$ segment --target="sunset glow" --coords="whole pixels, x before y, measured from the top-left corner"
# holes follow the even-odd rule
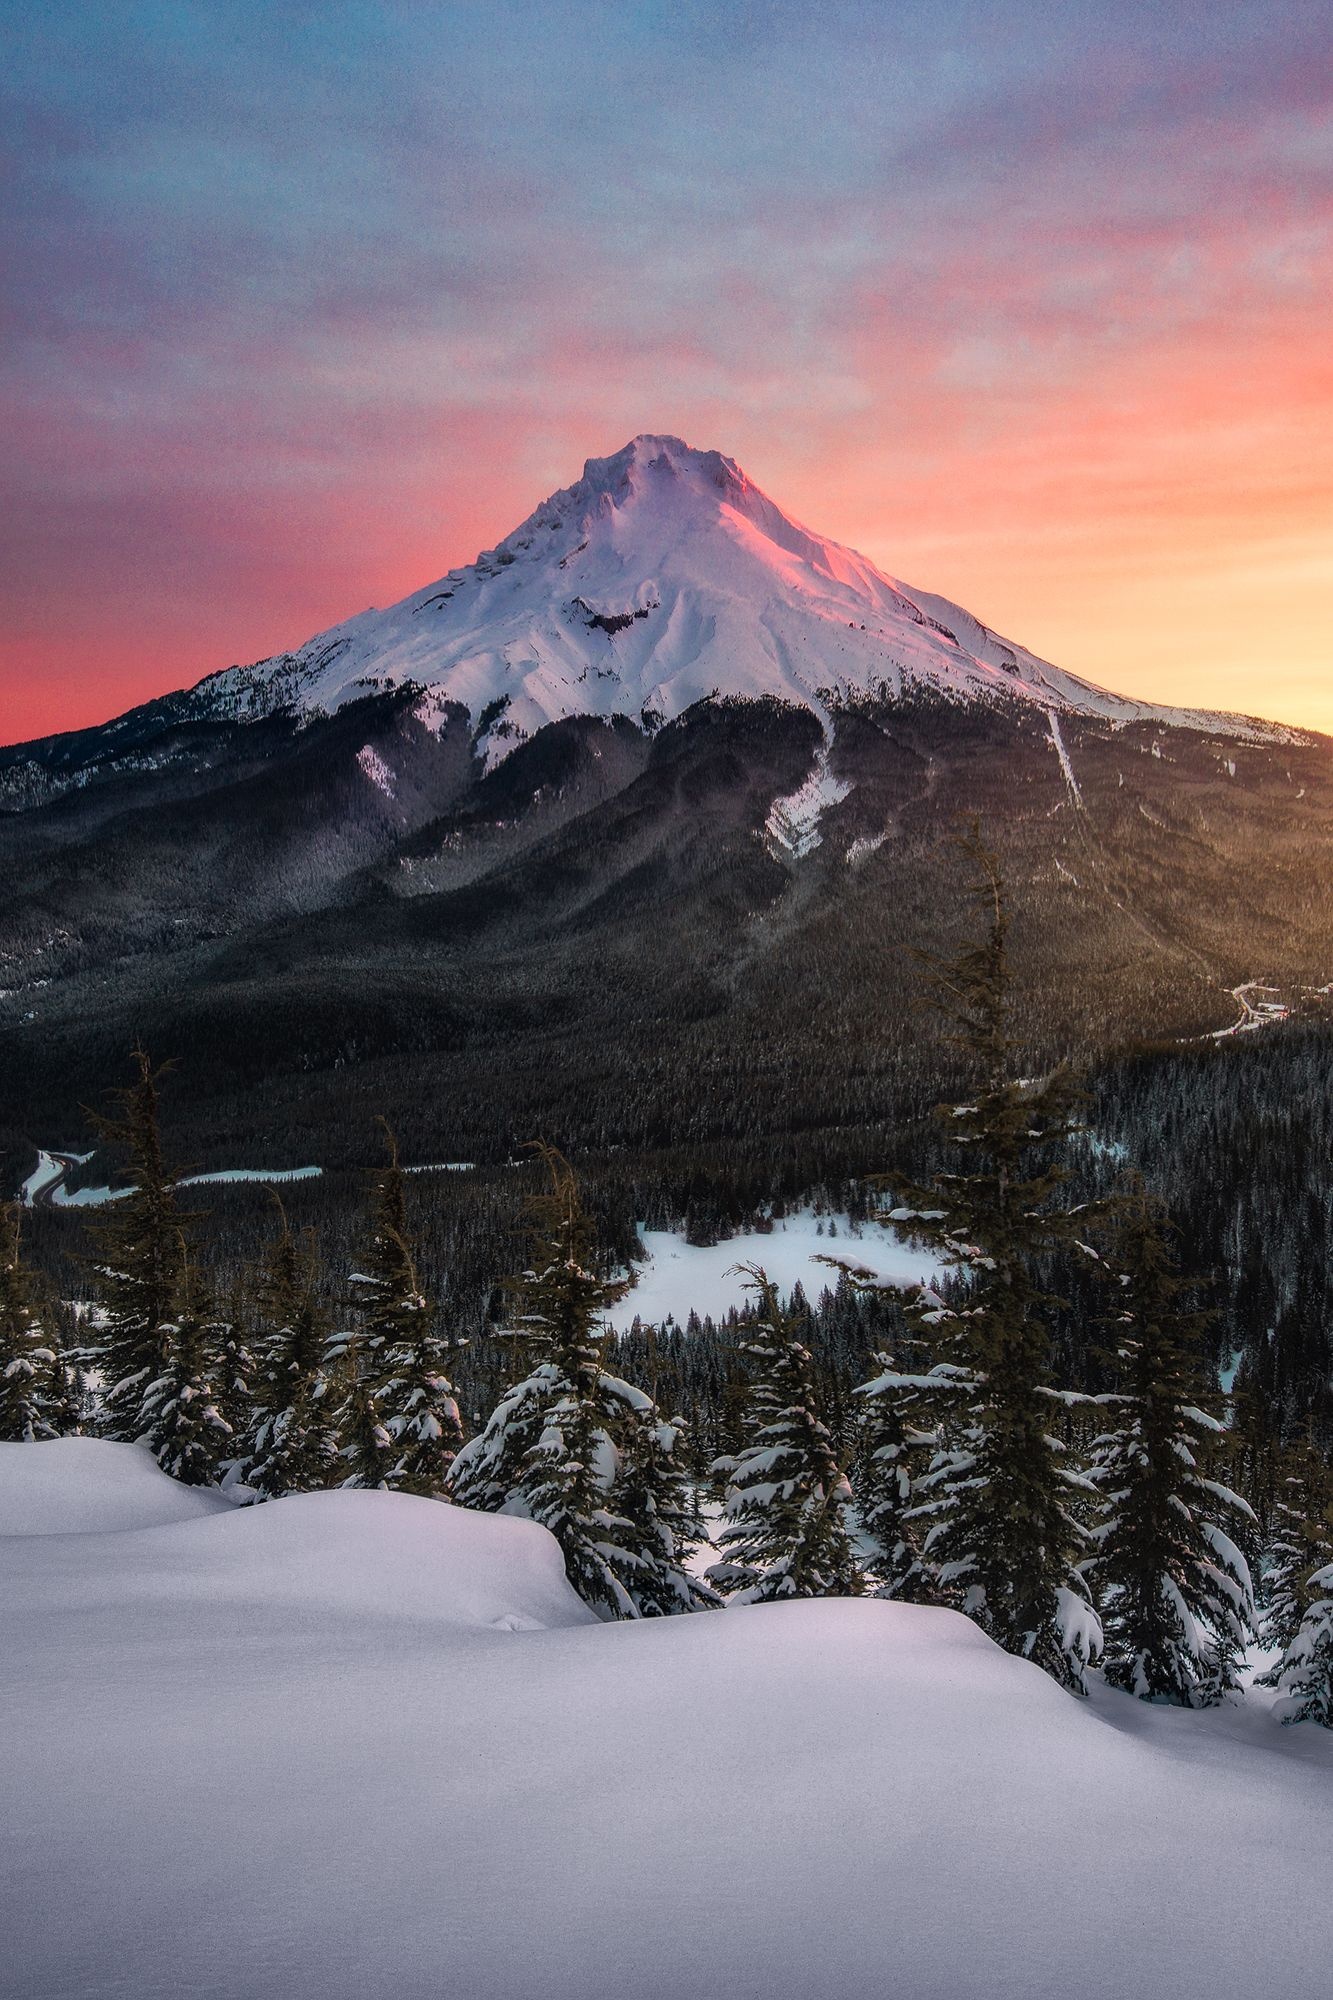
[[[1118,691],[1333,728],[1333,194],[1324,8],[1098,6],[797,5],[91,8],[11,23],[5,505],[7,522],[0,731],[6,742],[98,720],[221,666],[277,652],[371,603],[387,604],[494,542],[583,463],[646,430],[727,451],[790,513],[862,551],[891,574],[953,598],[1036,652]]]

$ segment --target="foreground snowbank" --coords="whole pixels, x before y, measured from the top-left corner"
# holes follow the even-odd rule
[[[395,1496],[330,1494],[97,1534],[14,1536],[0,1543],[3,1810],[0,1851],[7,1974],[28,2000],[120,1994],[302,2000],[457,1994],[473,1999],[802,2000],[896,1994],[907,2000],[1129,2000],[1245,2000],[1272,1985],[1293,2000],[1327,1994],[1326,1891],[1333,1840],[1333,1747],[1321,1731],[1281,1731],[1256,1707],[1200,1717],[1148,1710],[1120,1696],[1080,1705],[950,1614],[863,1603],[799,1604],[608,1628],[589,1621],[542,1530]],[[0,1448],[0,1516],[64,1459],[82,1485],[141,1480],[142,1467],[79,1442]]]
[[[35,1445],[0,1444],[0,1536],[36,1536],[117,1532],[159,1526],[232,1511],[228,1502],[220,1493],[187,1487],[164,1477],[151,1453],[129,1446],[95,1439],[66,1438]]]

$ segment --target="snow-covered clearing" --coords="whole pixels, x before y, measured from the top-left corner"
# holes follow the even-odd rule
[[[803,859],[821,845],[820,823],[825,812],[847,796],[851,786],[831,772],[828,761],[828,744],[820,744],[811,773],[795,792],[773,801],[765,822],[765,844],[776,857],[792,860]]]
[[[37,1166],[21,1185],[19,1195],[20,1204],[31,1207],[65,1176],[71,1165],[82,1162],[80,1156],[70,1154],[58,1155],[39,1149]]]
[[[366,745],[357,753],[357,762],[366,777],[387,797],[392,800],[396,797],[396,780],[393,772],[372,745]]]
[[[366,2000],[622,2000],[885,2000],[1252,2000],[1256,1992],[1319,2000],[1328,1994],[1327,1894],[1333,1850],[1333,1743],[1323,1731],[1279,1728],[1257,1697],[1202,1715],[1148,1708],[1105,1690],[1081,1704],[953,1614],[868,1602],[824,1601],[598,1626],[564,1583],[555,1545],[540,1528],[393,1494],[336,1492],[207,1513],[177,1487],[150,1508],[137,1449],[71,1441],[0,1447],[0,1587],[7,1614],[0,1636],[0,1918],[7,1989],[27,2000]],[[32,1533],[71,1522],[64,1485],[97,1533]]]
[[[123,1199],[133,1191],[128,1187],[95,1186],[72,1190],[63,1184],[73,1166],[86,1164],[93,1154],[53,1153],[39,1150],[38,1166],[21,1186],[19,1200],[29,1208],[43,1202],[58,1207],[97,1207]],[[281,1185],[321,1177],[323,1170],[318,1164],[286,1169],[238,1168],[199,1173],[183,1177],[179,1185],[184,1187],[246,1183]]]
[[[680,1232],[638,1230],[647,1261],[635,1267],[634,1287],[611,1315],[612,1324],[622,1330],[637,1316],[646,1324],[661,1325],[668,1317],[683,1325],[691,1311],[719,1320],[748,1301],[745,1277],[737,1266],[760,1264],[785,1297],[798,1282],[813,1302],[825,1289],[834,1290],[841,1274],[824,1259],[836,1258],[885,1283],[908,1287],[943,1274],[939,1259],[892,1227],[874,1223],[851,1225],[846,1215],[818,1216],[808,1208],[774,1220],[771,1230],[734,1236],[708,1246],[691,1245]]]

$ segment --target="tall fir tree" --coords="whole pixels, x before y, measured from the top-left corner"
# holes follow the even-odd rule
[[[1010,1034],[1009,908],[999,863],[974,826],[959,844],[976,880],[972,898],[981,920],[980,940],[935,969],[936,999],[957,1025],[955,1038],[975,1078],[968,1101],[939,1107],[945,1136],[968,1153],[972,1171],[939,1173],[924,1187],[893,1179],[899,1198],[889,1214],[968,1277],[964,1295],[955,1301],[926,1291],[908,1318],[940,1356],[926,1373],[938,1449],[918,1484],[914,1514],[922,1523],[922,1557],[941,1600],[961,1608],[1010,1653],[1033,1659],[1062,1684],[1081,1693],[1085,1668],[1100,1649],[1100,1629],[1080,1567],[1086,1537],[1077,1513],[1081,1480],[1052,1429],[1059,1397],[1049,1382],[1049,1301],[1039,1280],[1041,1262],[1051,1251],[1078,1238],[1088,1221],[1059,1207],[1068,1141],[1079,1130],[1079,1092],[1064,1070],[1037,1080],[1015,1078],[1016,1049]]]
[[[1114,1425],[1095,1445],[1094,1481],[1103,1497],[1092,1539],[1096,1552],[1091,1571],[1100,1596],[1105,1634],[1104,1668],[1109,1682],[1144,1699],[1195,1707],[1208,1705],[1236,1684],[1236,1662],[1254,1623],[1249,1566],[1238,1542],[1250,1510],[1244,1500],[1211,1476],[1211,1459],[1225,1426],[1201,1406],[1207,1401],[1200,1358],[1203,1317],[1180,1302],[1184,1284],[1174,1269],[1159,1210],[1136,1178],[1119,1205],[1117,1240],[1109,1261],[1119,1293],[1111,1324],[1121,1385],[1100,1399]]]
[[[40,1307],[34,1278],[21,1259],[21,1213],[15,1204],[0,1210],[0,1441],[29,1442],[53,1438],[69,1427],[69,1392],[56,1331],[54,1309],[49,1300]]]
[[[169,1065],[155,1071],[145,1050],[137,1048],[133,1055],[137,1074],[129,1086],[114,1093],[115,1110],[110,1114],[90,1113],[98,1138],[122,1154],[131,1194],[109,1206],[103,1220],[91,1226],[98,1312],[90,1327],[88,1358],[100,1381],[99,1428],[104,1436],[131,1442],[143,1440],[149,1431],[145,1399],[150,1385],[162,1374],[179,1293],[182,1234],[189,1220],[179,1212],[177,1175],[164,1161],[159,1125],[159,1084]]]
[[[325,1345],[324,1368],[336,1454],[333,1483],[344,1487],[372,1490],[389,1490],[397,1458],[397,1447],[380,1409],[377,1394],[375,1361],[363,1353],[358,1328],[334,1330]]]
[[[1286,1724],[1308,1720],[1333,1728],[1333,1469],[1309,1441],[1288,1453],[1288,1467],[1279,1485],[1265,1579],[1265,1613],[1261,1632],[1266,1645],[1282,1649],[1276,1662],[1259,1681],[1280,1691],[1275,1711]]]
[[[82,1434],[91,1414],[86,1355],[81,1334],[81,1312],[73,1304],[55,1300],[45,1288],[39,1286],[39,1306],[44,1316],[56,1358],[52,1387],[51,1419],[60,1435]]]
[[[278,1201],[279,1230],[265,1256],[254,1285],[254,1311],[260,1355],[257,1372],[258,1417],[249,1450],[247,1482],[266,1497],[320,1489],[332,1483],[338,1464],[335,1400],[324,1363],[329,1324],[321,1302],[318,1266],[312,1241],[298,1242]]]
[[[662,1416],[654,1398],[617,1381],[616,1386],[626,1413],[621,1432],[621,1466],[616,1501],[634,1563],[627,1576],[627,1585],[640,1617],[664,1616],[717,1607],[722,1602],[716,1590],[690,1571],[690,1560],[702,1541],[693,1489],[687,1469],[688,1441],[682,1420]]]
[[[876,1597],[908,1602],[931,1602],[934,1594],[921,1552],[921,1524],[914,1510],[915,1485],[936,1442],[933,1433],[920,1427],[924,1395],[930,1392],[922,1378],[901,1372],[893,1356],[881,1351],[873,1357],[876,1373],[854,1392],[860,1406],[858,1421],[858,1468],[853,1484],[857,1513],[867,1553],[868,1584]]]
[[[170,1316],[161,1329],[162,1356],[157,1376],[144,1387],[141,1405],[144,1428],[142,1437],[169,1476],[189,1485],[214,1485],[232,1450],[232,1429],[222,1412],[218,1361],[226,1327],[210,1309],[183,1237],[179,1239],[177,1289]]]
[[[379,1484],[425,1497],[442,1497],[463,1435],[457,1400],[446,1369],[447,1343],[436,1328],[434,1316],[420,1284],[408,1229],[405,1182],[394,1137],[387,1123],[383,1124],[390,1157],[373,1182],[371,1222],[364,1269],[354,1274],[361,1328],[355,1344],[363,1390],[368,1393],[377,1424],[387,1431],[394,1449]]]
[[[627,1467],[650,1416],[643,1396],[604,1367],[605,1312],[623,1295],[627,1285],[597,1273],[593,1230],[570,1165],[551,1147],[540,1147],[547,1186],[528,1202],[529,1263],[510,1289],[514,1312],[508,1333],[531,1363],[525,1376],[505,1393],[484,1430],[463,1447],[453,1466],[453,1495],[462,1505],[532,1518],[548,1528],[560,1545],[570,1583],[603,1618],[633,1618],[666,1608],[690,1608],[699,1600],[686,1579],[680,1550],[661,1541],[661,1517],[628,1518],[623,1501],[656,1498],[662,1489],[663,1467]]]
[[[774,1286],[760,1266],[743,1267],[759,1312],[741,1342],[751,1370],[742,1450],[715,1461],[714,1476],[725,1481],[724,1524],[716,1539],[723,1558],[708,1570],[709,1582],[733,1603],[748,1604],[795,1598],[859,1594],[864,1587],[846,1522],[852,1491],[829,1430],[820,1416],[813,1358],[798,1336],[798,1318],[781,1308]]]
[[[1285,1724],[1309,1720],[1333,1729],[1333,1562],[1308,1578],[1306,1585],[1307,1604],[1302,1621],[1274,1668],[1263,1679],[1280,1692],[1274,1711]]]
[[[239,1285],[233,1285],[217,1314],[217,1340],[216,1371],[219,1410],[228,1427],[231,1439],[230,1453],[226,1471],[226,1484],[246,1478],[250,1469],[254,1436],[259,1417],[259,1367],[254,1353],[245,1302]]]

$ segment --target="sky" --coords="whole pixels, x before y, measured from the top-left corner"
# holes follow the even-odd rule
[[[22,6],[3,0],[3,344],[0,353],[0,742],[87,724],[220,667],[285,650],[369,604],[386,605],[495,543],[544,496],[642,431],[728,452],[789,513],[1063,666],[1126,693],[1333,727],[1333,34],[1324,2],[1029,0],[655,0],[655,4],[295,4],[274,0]]]

